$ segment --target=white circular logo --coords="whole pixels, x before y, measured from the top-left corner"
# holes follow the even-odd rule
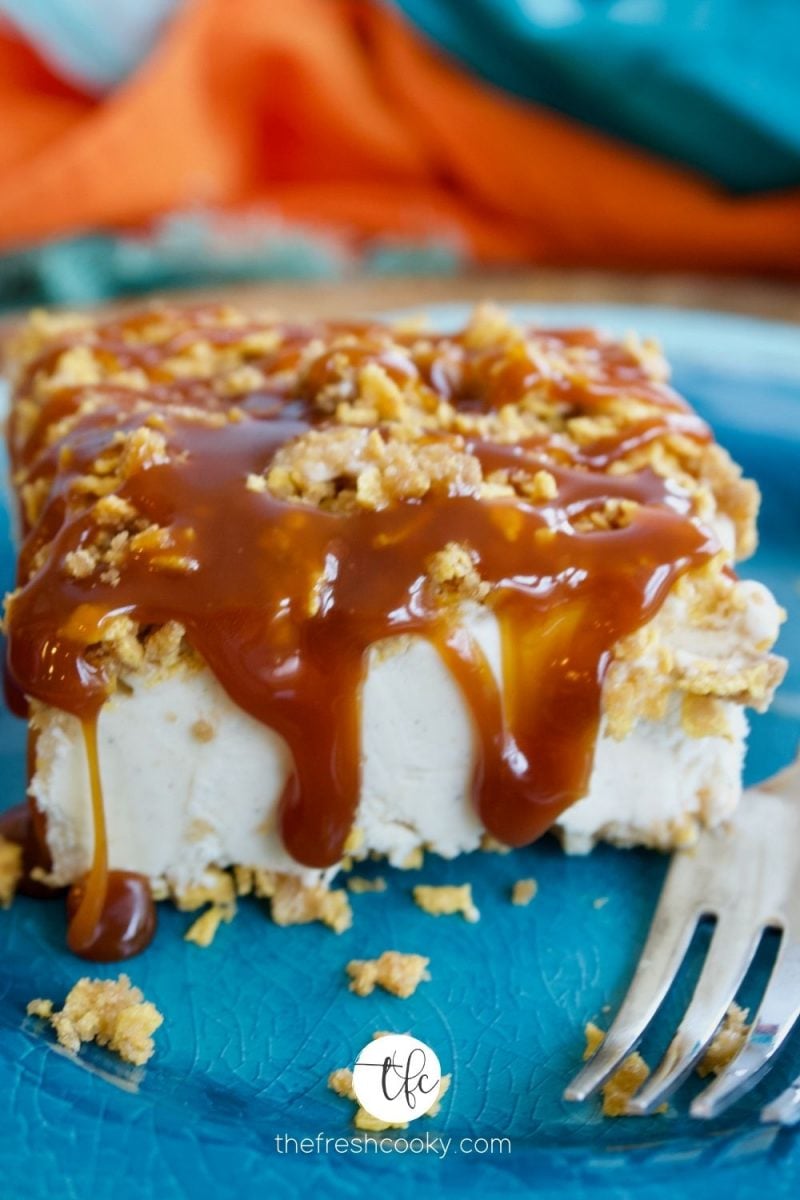
[[[386,1034],[375,1039],[366,1045],[359,1054],[353,1070],[353,1089],[360,1104],[372,1117],[395,1124],[414,1120],[424,1115],[436,1102],[441,1081],[441,1069],[438,1057],[430,1047],[412,1036],[403,1034]]]

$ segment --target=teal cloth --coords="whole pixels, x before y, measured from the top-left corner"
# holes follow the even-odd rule
[[[260,280],[342,279],[358,272],[378,276],[401,274],[447,275],[464,268],[463,252],[455,242],[417,242],[378,237],[356,252],[346,239],[298,226],[290,226],[268,213],[226,218],[210,212],[173,213],[139,235],[95,234],[62,239],[0,257],[0,311],[46,304],[93,304],[118,295]]]
[[[395,0],[395,4],[425,35],[495,85],[702,172],[734,192],[755,192],[800,184],[800,2],[796,0]]]

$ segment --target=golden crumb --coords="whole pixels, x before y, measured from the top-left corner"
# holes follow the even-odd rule
[[[598,1027],[595,1023],[590,1021],[585,1025],[584,1032],[586,1040],[586,1045],[583,1054],[584,1062],[592,1058],[604,1040],[605,1036],[605,1032]]]
[[[318,921],[326,925],[336,933],[341,933],[350,928],[352,921],[352,912],[346,892],[341,889],[329,890],[321,885],[307,886],[294,877],[284,876],[276,887],[271,898],[271,917],[276,924],[284,926]]]
[[[665,718],[672,696],[679,697],[682,727],[691,737],[730,736],[726,703],[733,702],[764,710],[787,668],[783,659],[768,653],[769,645],[753,640],[749,584],[723,571],[724,556],[718,556],[681,577],[671,595],[652,620],[614,646],[602,694],[607,734],[618,740],[626,738],[640,719],[659,721]],[[724,627],[736,652],[707,655],[674,652],[674,641],[689,634],[708,635],[712,645]]]
[[[52,1000],[37,999],[30,1002],[27,1009],[29,1013],[49,1019],[55,1031],[59,1043],[75,1053],[83,1043],[94,1041],[116,1053],[125,1061],[137,1065],[143,1065],[154,1053],[153,1033],[163,1024],[163,1016],[151,1002],[145,1000],[139,988],[132,986],[128,975],[122,974],[115,980],[81,978],[68,993],[62,1010],[54,1012]]]
[[[626,1057],[618,1069],[601,1088],[603,1116],[616,1117],[626,1115],[627,1103],[648,1077],[650,1073],[649,1067],[637,1051]]]
[[[464,336],[465,343],[470,349],[480,350],[503,344],[520,336],[520,331],[512,323],[509,313],[494,303],[486,301],[476,306],[471,315]]]
[[[184,935],[183,939],[205,949],[212,944],[219,928],[222,923],[231,923],[236,913],[236,906],[228,905],[212,904],[202,915],[195,920]]]
[[[361,996],[367,996],[378,986],[399,997],[408,998],[413,994],[420,983],[431,979],[427,969],[430,960],[421,955],[390,950],[382,953],[376,960],[351,960],[346,967],[347,973],[351,977],[350,990]]]
[[[461,885],[447,885],[443,886],[419,885],[413,888],[413,897],[416,904],[424,911],[434,916],[462,914],[467,921],[473,923],[479,921],[480,913],[473,901],[470,883]]]
[[[346,882],[347,889],[354,894],[360,894],[374,892],[381,892],[385,891],[387,887],[386,880],[380,876],[370,879],[364,877],[350,875]]]
[[[529,484],[523,486],[522,490],[524,495],[535,503],[542,503],[556,498],[558,491],[558,486],[555,476],[548,470],[538,470],[533,475]]]
[[[253,894],[255,889],[255,883],[256,871],[259,869],[236,864],[233,869],[234,884],[237,896],[244,896]]]
[[[484,833],[481,837],[480,844],[481,851],[488,853],[495,853],[505,855],[511,853],[512,847],[498,840],[488,833]]]
[[[690,737],[697,738],[712,736],[734,740],[724,701],[714,696],[685,693],[682,698],[680,717],[683,731]]]
[[[234,879],[228,872],[216,867],[209,867],[204,874],[202,882],[190,886],[175,894],[175,905],[182,912],[192,912],[206,904],[234,904],[236,892]]]
[[[275,454],[266,476],[267,489],[277,498],[339,512],[354,511],[360,509],[379,510],[394,502],[420,499],[427,495],[477,495],[482,481],[481,465],[476,457],[464,451],[461,437],[432,442],[410,441],[400,437],[349,425],[335,425],[330,428],[311,430],[283,446]],[[248,479],[249,490],[257,490]]]
[[[328,1087],[338,1095],[348,1099],[355,1100],[355,1094],[353,1088],[353,1072],[348,1068],[337,1068],[330,1073],[328,1079]]]
[[[600,508],[585,510],[571,522],[575,531],[587,533],[598,532],[607,532],[626,528],[630,525],[639,509],[639,505],[634,501],[626,499],[614,498],[605,500]]]
[[[0,907],[7,908],[11,905],[18,885],[23,873],[23,854],[22,847],[0,835]]]
[[[538,888],[538,883],[534,878],[519,879],[513,884],[511,892],[511,903],[518,906],[527,906],[537,894]]]
[[[593,909],[599,910],[603,908],[608,903],[609,897],[605,896],[601,897],[596,897],[593,901]]]
[[[362,829],[354,826],[350,830],[345,841],[343,848],[343,854],[347,856],[356,854],[360,849],[364,842],[364,833]]]
[[[330,890],[320,884],[307,886],[296,876],[255,868],[240,866],[233,869],[238,895],[254,894],[257,898],[269,898],[272,921],[281,926],[303,924],[318,921],[328,926],[336,933],[342,933],[352,925],[352,911],[346,891],[342,889]]]
[[[174,895],[174,901],[180,911],[192,912],[208,904],[207,910],[193,922],[184,935],[184,939],[202,948],[206,948],[211,945],[221,924],[231,922],[236,914],[236,890],[234,878],[227,872],[215,867],[211,867],[206,870],[203,882],[193,885]],[[197,832],[202,836],[205,831],[201,829]]]
[[[42,1019],[48,1019],[52,1016],[54,1007],[53,1001],[49,999],[35,998],[28,1002],[26,1009],[28,1015],[38,1017]]]
[[[650,1075],[650,1068],[638,1052],[634,1052],[626,1057],[615,1073],[606,1081],[601,1090],[603,1115],[614,1118],[626,1115],[627,1103]],[[583,1055],[584,1060],[591,1059],[605,1039],[605,1032],[592,1022],[588,1022],[584,1029],[586,1044]],[[663,1104],[654,1111],[660,1114],[667,1110],[667,1105]]]
[[[702,1078],[712,1074],[717,1075],[738,1055],[744,1044],[749,1031],[747,1020],[750,1010],[741,1008],[737,1003],[731,1003],[722,1023],[708,1047],[697,1068],[697,1074]]]
[[[430,557],[426,564],[428,576],[433,584],[437,597],[443,601],[464,601],[468,600],[481,601],[489,594],[489,585],[481,580],[473,555],[467,546],[454,542],[448,542],[444,548]]]
[[[418,846],[409,852],[399,865],[399,869],[406,870],[416,870],[421,869],[424,864],[424,850],[422,846]]]

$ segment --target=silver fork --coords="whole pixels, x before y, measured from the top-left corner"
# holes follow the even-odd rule
[[[714,1118],[763,1078],[800,1015],[800,760],[763,784],[744,793],[737,813],[726,828],[704,833],[693,850],[677,852],[673,857],[640,960],[625,998],[599,1049],[566,1088],[565,1099],[581,1101],[601,1087],[638,1043],[659,1008],[680,967],[700,918],[712,915],[716,922],[708,952],[690,1003],[661,1062],[626,1107],[630,1115],[645,1115],[653,1111],[685,1080],[718,1029],[752,961],[764,932],[771,927],[782,933],[775,963],[745,1044],[735,1058],[690,1104],[692,1117]],[[789,1124],[800,1123],[800,1077],[761,1112],[761,1120]]]

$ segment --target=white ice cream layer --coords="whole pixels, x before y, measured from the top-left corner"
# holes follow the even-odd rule
[[[152,684],[135,675],[105,704],[99,719],[99,748],[111,866],[169,879],[179,889],[201,878],[206,866],[238,863],[301,874],[310,883],[322,873],[297,865],[282,848],[275,813],[292,761],[282,738],[237,707],[209,670],[181,670]],[[382,644],[372,651],[363,693],[362,790],[356,824],[364,835],[358,854],[374,849],[398,865],[421,843],[447,858],[478,847],[483,830],[471,798],[474,746],[470,714],[455,681],[432,645],[420,637],[403,637]],[[564,813],[559,824],[567,850],[584,852],[600,837],[626,844],[670,845],[680,843],[693,816],[712,825],[730,813],[738,801],[747,720],[737,703],[726,704],[730,737],[691,738],[681,729],[677,699],[663,722],[640,721],[623,742],[599,734],[589,795]],[[88,869],[93,843],[88,776],[80,725],[74,717],[37,705],[37,770],[30,790],[46,817],[56,881],[69,882]],[[496,621],[482,609],[468,623],[498,677],[501,652]],[[756,621],[775,626],[778,610],[768,592],[755,586]],[[731,652],[721,643],[714,652]]]

